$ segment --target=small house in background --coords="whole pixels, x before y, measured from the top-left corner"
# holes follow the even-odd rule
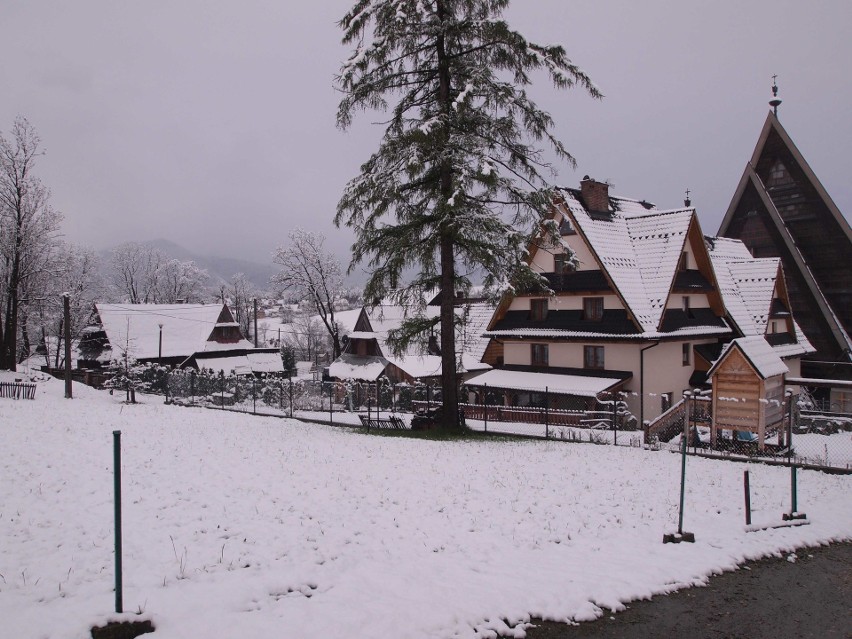
[[[712,382],[712,407],[711,446],[716,447],[722,430],[730,430],[734,439],[739,432],[748,432],[757,435],[758,450],[764,450],[767,437],[776,431],[783,440],[784,432],[785,403],[784,399],[785,377],[789,369],[762,336],[750,336],[736,339],[726,345],[719,358],[709,370],[708,375]]]
[[[255,348],[242,334],[228,306],[223,304],[103,304],[97,303],[89,327],[85,330],[79,346],[78,368],[103,368],[113,361],[125,358],[143,363],[154,363],[181,368],[209,369],[216,373],[229,374],[233,371],[238,374],[284,373],[278,348]]]
[[[339,381],[348,380],[371,383],[383,378],[393,383],[413,384],[418,382],[433,385],[440,384],[441,360],[438,336],[431,337],[424,348],[414,344],[404,353],[398,355],[393,353],[387,341],[389,332],[400,327],[409,313],[405,307],[394,304],[381,304],[375,307],[363,306],[353,331],[349,335],[343,354],[331,364],[328,371],[329,377]],[[456,297],[456,313],[459,319],[456,336],[457,352],[460,357],[462,378],[468,378],[472,373],[489,369],[489,365],[481,362],[488,340],[481,337],[493,312],[493,306],[477,298]],[[426,304],[427,317],[438,317],[440,297],[436,296]]]

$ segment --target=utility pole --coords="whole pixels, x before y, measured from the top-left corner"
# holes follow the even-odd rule
[[[253,321],[254,343],[254,347],[257,348],[258,346],[258,325],[257,321],[258,317],[258,313],[257,298],[253,298]]]
[[[65,354],[65,398],[73,398],[71,367],[71,340],[70,317],[70,297],[68,293],[64,293],[63,298],[64,328]]]

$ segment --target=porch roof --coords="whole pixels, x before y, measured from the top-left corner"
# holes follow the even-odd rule
[[[500,369],[494,369],[476,376],[468,381],[466,385],[478,387],[487,385],[492,388],[538,392],[550,392],[558,394],[592,397],[616,387],[623,383],[627,378],[600,377],[519,371]]]

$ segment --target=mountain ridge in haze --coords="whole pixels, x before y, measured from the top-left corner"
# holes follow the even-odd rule
[[[206,270],[209,276],[208,286],[214,286],[224,282],[229,282],[236,273],[243,273],[250,282],[260,290],[267,290],[271,288],[270,279],[278,270],[272,265],[239,258],[226,257],[217,255],[203,255],[195,253],[172,241],[164,238],[159,238],[140,243],[157,249],[170,258],[182,261],[192,261],[200,268]],[[113,248],[102,251],[103,258],[108,261],[111,256]]]

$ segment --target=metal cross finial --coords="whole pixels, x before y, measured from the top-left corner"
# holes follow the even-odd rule
[[[691,191],[687,188],[685,192],[686,196],[686,197],[684,201],[684,205],[687,207],[691,206],[691,200],[689,196]]]
[[[771,107],[772,106],[774,114],[777,116],[778,107],[782,101],[777,97],[778,93],[777,78],[777,73],[772,76],[773,80],[773,84],[772,88],[773,98],[769,103]]]

